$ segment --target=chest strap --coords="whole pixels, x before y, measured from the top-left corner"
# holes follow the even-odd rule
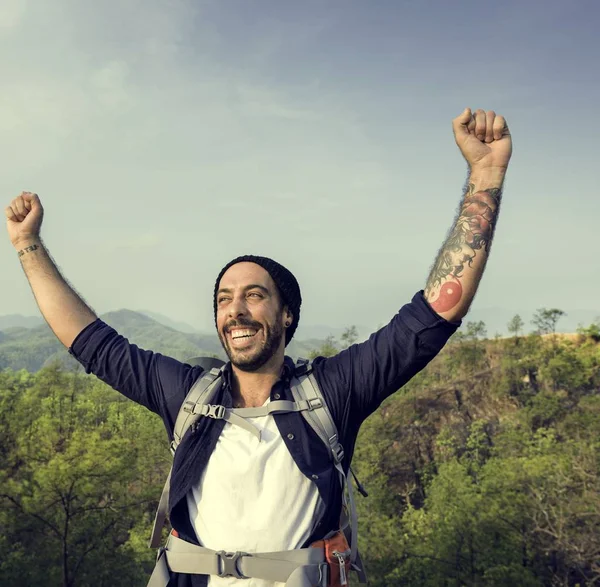
[[[185,402],[182,408],[185,412],[198,416],[208,417],[216,419],[222,419],[232,424],[243,428],[251,433],[260,441],[262,432],[246,419],[265,416],[269,415],[312,410],[322,407],[322,402],[318,397],[310,401],[298,401],[294,402],[286,400],[281,400],[273,401],[264,406],[247,408],[227,408],[221,405],[204,404],[188,401]]]
[[[284,583],[286,587],[326,587],[328,579],[328,566],[326,562],[324,549],[314,547],[284,551],[252,554],[240,552],[233,553],[222,551],[216,551],[189,543],[171,534],[165,547],[159,551],[157,563],[147,587],[166,587],[170,579],[170,572],[189,574],[214,575],[221,577],[231,576],[239,579],[254,578]]]

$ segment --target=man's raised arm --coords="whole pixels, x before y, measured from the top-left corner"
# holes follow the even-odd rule
[[[512,141],[505,119],[491,111],[478,110],[474,113],[468,108],[452,122],[456,142],[468,163],[470,172],[465,195],[461,203],[458,215],[448,237],[440,250],[426,284],[425,297],[435,312],[449,321],[457,321],[466,315],[474,297],[486,264],[499,212],[503,182],[512,151]]]
[[[40,232],[43,216],[43,208],[37,195],[29,192],[24,192],[14,199],[6,209],[7,225],[10,240],[15,248],[40,310],[47,323],[64,346],[69,348],[77,336],[84,328],[96,320],[97,316],[63,278],[41,241]]]

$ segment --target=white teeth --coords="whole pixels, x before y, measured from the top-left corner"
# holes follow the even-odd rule
[[[247,329],[249,330],[237,330],[233,332],[232,333],[232,339],[236,339],[255,336],[256,332],[255,330],[251,330]]]

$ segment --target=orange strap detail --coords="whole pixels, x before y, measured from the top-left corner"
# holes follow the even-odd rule
[[[321,548],[325,548],[326,559],[329,567],[329,576],[328,587],[346,587],[349,583],[349,575],[351,563],[350,560],[350,547],[343,531],[340,531],[330,538],[325,540],[320,540],[312,544],[311,547]],[[348,553],[342,557],[344,561],[345,573],[341,568],[340,554]],[[343,582],[344,577],[341,575],[345,575],[346,583]]]

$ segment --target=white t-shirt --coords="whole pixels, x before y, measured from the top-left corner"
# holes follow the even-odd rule
[[[186,496],[191,520],[201,545],[214,550],[253,552],[272,552],[299,548],[309,537],[324,512],[324,506],[315,484],[301,473],[289,452],[279,432],[273,416],[247,418],[249,422],[261,430],[261,441],[244,429],[227,421],[199,482]],[[210,576],[209,587],[283,587],[283,583],[254,579],[238,579],[231,577]]]

